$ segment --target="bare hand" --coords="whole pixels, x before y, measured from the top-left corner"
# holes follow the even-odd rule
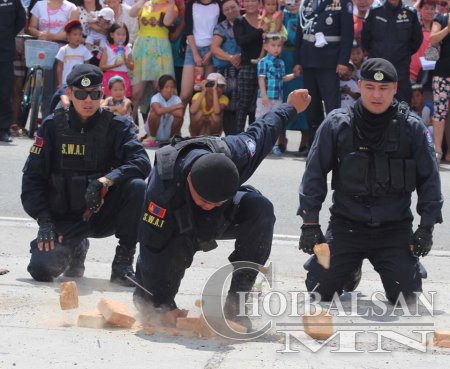
[[[47,32],[39,32],[38,39],[41,40],[49,41],[50,39],[50,34]]]
[[[266,95],[262,97],[262,102],[264,106],[268,107],[270,105],[270,101],[267,95]]]
[[[241,55],[239,54],[234,54],[236,55],[232,55],[231,59],[230,57],[230,62],[235,68],[239,68],[240,67]]]
[[[298,64],[293,67],[293,72],[295,76],[296,77],[300,77],[302,71],[302,67]]]
[[[311,97],[307,89],[299,89],[292,91],[289,95],[287,101],[287,103],[293,106],[297,111],[297,113],[303,112],[307,108],[311,101]]]
[[[202,66],[202,61],[203,61],[200,55],[196,54],[198,55],[194,55],[194,61],[197,67],[198,65],[199,67]]]
[[[208,52],[202,59],[202,65],[205,66],[209,65],[211,60],[212,54],[212,52]]]
[[[346,69],[347,69],[345,65],[339,64],[338,64],[336,68],[336,73],[341,77],[344,73],[345,75]]]

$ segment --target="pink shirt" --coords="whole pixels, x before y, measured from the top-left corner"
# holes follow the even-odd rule
[[[416,53],[412,55],[411,59],[410,68],[410,78],[415,81],[416,81],[419,73],[422,67],[419,58],[424,55],[425,52],[429,44],[430,34],[432,32],[425,30],[422,26],[423,37],[423,41],[419,49]]]

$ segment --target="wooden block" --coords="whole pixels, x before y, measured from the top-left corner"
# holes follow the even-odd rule
[[[308,315],[303,315],[304,330],[308,335],[315,339],[320,340],[326,340],[334,334],[333,324],[331,315],[324,313],[322,313],[316,316]]]
[[[107,322],[103,316],[99,311],[95,310],[96,311],[85,312],[80,314],[78,318],[78,324],[77,322],[78,327],[81,327],[99,329],[104,328]]]
[[[200,299],[199,299],[195,301],[195,306],[199,308],[203,306],[204,305],[204,301]]]
[[[188,317],[178,317],[176,323],[176,328],[182,330],[194,331],[197,324],[198,324],[198,319],[200,318]]]
[[[446,348],[450,348],[450,331],[435,331],[434,334],[434,345],[439,347]]]
[[[259,266],[258,268],[260,273],[264,274],[265,275],[267,274],[269,270],[268,268],[263,266]]]
[[[188,315],[188,311],[184,309],[177,309],[179,308],[172,310],[164,313],[160,315],[160,321],[161,325],[171,327],[175,327],[177,323],[177,318],[184,318]]]
[[[182,335],[181,332],[177,329],[173,327],[156,326],[154,327],[153,328],[155,333],[168,336],[180,336]]]
[[[78,308],[78,294],[76,282],[72,281],[68,282],[65,282],[61,283],[60,288],[60,305],[62,310],[66,310]]]
[[[329,245],[326,243],[322,243],[320,244],[316,244],[313,248],[313,250],[317,258],[318,263],[324,268],[327,269],[331,268],[330,267],[330,254]]]
[[[210,328],[205,319],[203,315],[199,317],[196,325],[194,329],[194,330],[198,335],[201,338],[212,338],[218,335]]]
[[[135,322],[135,318],[130,313],[126,304],[122,302],[109,299],[102,298],[98,304],[97,308],[106,320],[108,322],[116,326],[126,328],[131,328]]]

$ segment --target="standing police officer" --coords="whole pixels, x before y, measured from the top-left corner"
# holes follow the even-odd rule
[[[0,3],[0,34],[2,38],[0,45],[0,135],[0,142],[12,142],[9,130],[12,118],[12,102],[11,98],[13,91],[14,77],[13,62],[16,52],[16,48],[15,37],[18,33],[25,26],[26,20],[26,12],[20,0],[5,0]]]
[[[409,70],[412,55],[420,48],[423,38],[422,29],[418,17],[416,9],[414,7],[406,5],[400,0],[386,0],[384,4],[369,10],[369,14],[364,21],[361,36],[361,41],[363,49],[367,51],[369,58],[377,57],[386,59],[394,65],[397,71],[398,77],[397,100],[410,104],[412,95]]]
[[[316,132],[324,117],[323,104],[327,113],[340,106],[340,99],[339,78],[350,59],[354,31],[353,24],[353,8],[351,0],[305,0],[300,7],[299,27],[297,29],[297,37],[294,64],[294,71],[299,72],[303,70],[305,87],[309,92],[312,98],[311,103],[306,111],[309,128],[309,148],[312,143]]]
[[[264,265],[270,254],[275,218],[271,202],[255,189],[241,184],[248,180],[271,149],[287,123],[294,120],[308,105],[310,98],[306,90],[296,90],[289,95],[287,104],[283,104],[254,122],[244,134],[222,137],[202,137],[180,142],[174,146],[166,146],[156,152],[155,167],[151,174],[146,194],[145,206],[140,231],[140,254],[137,261],[136,278],[151,295],[139,288],[135,289],[135,304],[143,314],[150,313],[156,308],[160,311],[177,309],[175,298],[186,269],[190,267],[196,251],[208,251],[217,247],[216,239],[236,239],[235,248],[229,258],[230,262],[246,261]],[[257,270],[238,269],[234,271],[224,311],[226,317],[250,327],[251,323],[247,317],[237,318],[239,291],[249,292],[255,282]]]
[[[100,108],[103,74],[99,68],[88,64],[75,66],[67,78],[67,95],[72,102],[68,111],[60,109],[45,119],[38,132],[23,171],[22,193],[21,198],[25,211],[39,223],[38,237],[31,242],[31,257],[28,270],[34,279],[40,281],[50,281],[62,273],[66,276],[81,277],[84,273],[84,262],[89,245],[87,237],[102,238],[115,234],[119,241],[112,267],[111,282],[131,286],[125,275],[135,278],[132,265],[136,247],[138,226],[145,189],[145,179],[149,174],[151,167],[147,154],[135,135],[131,121]]]
[[[300,247],[304,252],[312,254],[315,243],[329,242],[331,254],[331,265],[329,270],[322,269],[314,255],[305,266],[308,271],[306,285],[309,291],[315,289],[324,300],[330,300],[335,292],[342,293],[348,283],[353,283],[354,272],[360,268],[363,259],[368,258],[380,276],[389,301],[395,302],[401,292],[407,298],[422,289],[418,256],[427,256],[432,246],[432,233],[434,224],[442,222],[441,210],[443,202],[441,194],[439,174],[433,150],[432,140],[420,117],[409,111],[408,104],[398,102],[393,98],[397,88],[397,74],[394,66],[384,59],[374,58],[363,62],[359,84],[361,96],[349,109],[337,109],[326,118],[318,131],[309,156],[300,189],[300,204],[298,213],[303,219]],[[333,202],[329,226],[325,238],[318,223],[319,213],[327,192],[327,174],[332,171]],[[418,196],[417,211],[421,217],[420,224],[413,235],[412,229],[411,194],[415,189]]]

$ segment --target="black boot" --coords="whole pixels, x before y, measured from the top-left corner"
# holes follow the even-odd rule
[[[127,287],[135,287],[136,285],[125,276],[127,276],[136,281],[133,265],[134,256],[136,249],[135,247],[130,249],[120,245],[116,247],[116,252],[115,257],[112,264],[112,269],[110,281],[116,284]]]
[[[361,280],[362,274],[362,270],[361,272],[362,265],[361,265],[352,273],[351,278],[344,286],[343,289],[344,291],[349,292],[355,291],[355,290],[358,286]]]
[[[67,268],[64,273],[64,276],[69,277],[83,277],[85,269],[85,265],[84,264],[86,257],[90,244],[88,239],[83,239],[79,244],[75,246],[71,256],[71,260]]]
[[[240,298],[244,298],[246,301],[255,282],[258,272],[252,269],[242,269],[235,272],[234,270],[230,288],[227,296],[223,310],[225,318],[233,321],[245,327],[251,332],[252,326],[251,321],[247,314],[248,313],[246,308],[244,312],[240,311]],[[242,293],[240,294],[237,292],[245,292],[245,296],[241,297]]]

